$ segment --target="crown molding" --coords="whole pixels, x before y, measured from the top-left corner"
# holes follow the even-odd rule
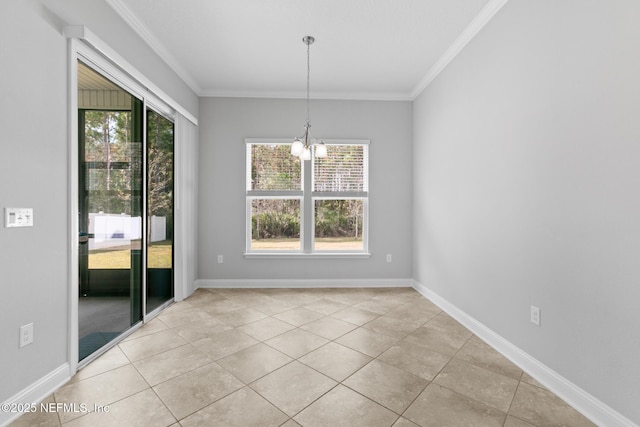
[[[106,0],[106,2],[152,49],[168,65],[196,94],[200,95],[202,90],[190,74],[180,63],[149,30],[135,15],[127,6],[125,0]]]
[[[426,73],[426,74],[411,92],[410,99],[413,100],[422,93],[422,92],[446,67],[481,30],[493,17],[509,0],[490,0],[485,6],[460,35]]]
[[[387,101],[413,101],[446,67],[480,31],[509,0],[490,0],[444,53],[429,69],[425,75],[415,87],[409,93],[399,92],[386,93],[334,92],[315,93],[314,99]],[[127,6],[125,0],[105,0],[114,10],[167,64],[198,96],[206,97],[297,99],[305,98],[307,94],[300,92],[256,91],[216,90],[205,90],[200,87],[192,76],[135,15]]]
[[[389,101],[413,101],[409,93],[382,93],[342,92],[317,92],[310,97],[311,100],[336,100]],[[273,92],[265,91],[204,90],[198,96],[206,97],[229,98],[255,98],[278,99],[306,99],[306,92],[292,91],[271,91]]]

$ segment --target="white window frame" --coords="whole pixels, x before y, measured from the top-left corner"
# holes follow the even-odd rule
[[[363,145],[367,147],[364,151],[363,168],[364,191],[334,192],[321,192],[313,191],[314,155],[311,160],[301,162],[301,190],[279,190],[259,191],[251,190],[251,145],[259,144],[268,145],[291,145],[293,141],[289,138],[245,138],[246,152],[246,246],[245,257],[249,258],[278,257],[343,257],[366,258],[370,257],[368,250],[369,214],[369,149],[370,141],[363,139],[338,139],[324,140],[330,151],[330,145]],[[295,199],[300,200],[300,236],[301,246],[300,250],[251,250],[252,234],[252,201],[257,199]],[[363,218],[362,239],[363,245],[361,250],[314,250],[315,242],[315,200],[353,200],[363,200]]]

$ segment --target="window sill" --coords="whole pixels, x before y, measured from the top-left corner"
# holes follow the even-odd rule
[[[292,253],[276,252],[268,252],[262,253],[252,252],[250,253],[245,253],[244,257],[249,259],[253,258],[272,259],[341,259],[350,258],[359,259],[370,258],[371,254],[367,253],[341,252],[327,252],[305,253],[298,253],[290,252]]]

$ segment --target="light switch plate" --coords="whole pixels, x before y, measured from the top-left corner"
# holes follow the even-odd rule
[[[5,228],[22,227],[33,227],[33,208],[10,208],[6,207],[5,210]]]

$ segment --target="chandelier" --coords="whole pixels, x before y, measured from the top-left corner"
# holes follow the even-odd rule
[[[296,137],[291,147],[291,154],[299,157],[302,161],[311,159],[311,146],[314,146],[315,157],[327,157],[327,151],[325,143],[323,140],[317,140],[311,136],[310,113],[309,88],[310,88],[310,45],[316,40],[311,36],[305,36],[302,40],[307,46],[307,76],[306,97],[307,115],[304,135],[301,137]]]

